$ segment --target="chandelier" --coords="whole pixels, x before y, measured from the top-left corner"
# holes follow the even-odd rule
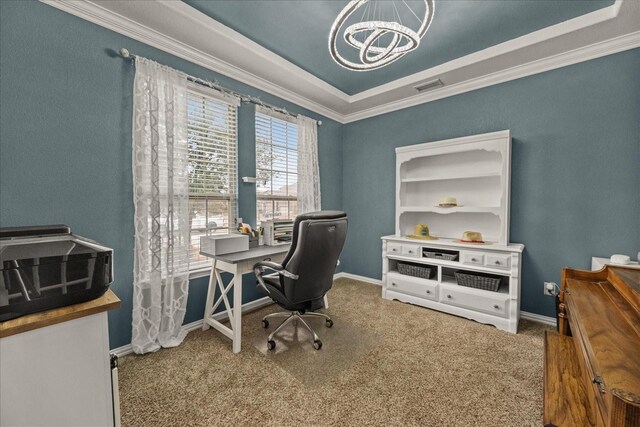
[[[365,71],[377,69],[387,65],[399,59],[407,53],[417,48],[421,39],[428,30],[434,15],[434,0],[424,0],[424,11],[415,12],[404,0],[397,6],[395,0],[390,1],[351,0],[343,10],[338,15],[331,28],[329,36],[329,50],[332,57],[338,64],[348,69],[358,71]],[[338,34],[345,25],[343,37],[347,45],[358,50],[358,57],[360,62],[355,62],[344,57],[338,52]],[[406,21],[410,21],[417,30],[402,24],[402,11]],[[354,12],[362,7],[362,16],[358,22]],[[388,9],[386,16],[383,10],[383,3]],[[407,20],[407,7],[411,13]],[[391,21],[385,18],[391,14]]]

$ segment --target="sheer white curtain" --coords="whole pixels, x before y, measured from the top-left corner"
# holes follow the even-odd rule
[[[135,220],[134,290],[133,295],[132,346],[134,352],[140,354],[157,350],[161,347],[171,347],[179,345],[186,334],[181,330],[187,304],[189,270],[188,251],[189,244],[187,148],[187,75],[144,58],[136,57],[135,64],[133,134],[133,172]]]
[[[298,134],[298,170],[297,193],[298,214],[309,212],[321,210],[321,198],[318,153],[317,128],[317,121],[298,114],[297,118]]]

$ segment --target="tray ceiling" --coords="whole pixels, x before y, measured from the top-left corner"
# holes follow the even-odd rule
[[[351,95],[444,63],[541,29],[614,4],[614,0],[563,0],[511,0],[435,0],[435,15],[431,26],[417,50],[390,65],[374,71],[356,72],[342,68],[331,59],[328,49],[328,34],[334,20],[348,1],[324,0],[291,1],[287,0],[245,0],[241,1],[225,0],[182,0],[187,4],[264,47],[344,92]],[[397,11],[408,15],[408,10],[402,0],[396,0]],[[421,0],[404,0],[414,10],[420,10]],[[392,13],[390,1],[383,1],[380,7],[384,12]],[[404,16],[404,22],[409,22],[410,16]]]

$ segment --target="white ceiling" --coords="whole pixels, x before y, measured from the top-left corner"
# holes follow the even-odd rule
[[[172,1],[40,0],[45,3],[162,50],[265,91],[342,123],[347,123],[526,76],[565,66],[629,49],[640,47],[640,0],[618,0],[612,5],[534,32],[356,94],[348,95],[329,84],[197,10],[182,2]],[[444,82],[445,86],[419,94],[413,86],[437,78]],[[218,43],[206,43],[216,39]]]

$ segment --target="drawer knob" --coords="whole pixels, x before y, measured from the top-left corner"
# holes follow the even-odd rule
[[[495,308],[493,309],[498,309],[501,307],[497,304],[496,303],[493,307]]]
[[[392,248],[393,253],[394,252],[397,252],[397,249],[396,248]]]
[[[496,260],[495,263],[496,265],[500,265],[501,264],[499,260]]]
[[[392,286],[396,287],[398,285],[396,283],[392,283]]]
[[[475,258],[471,258],[472,263],[473,262],[476,262],[478,260]]]
[[[413,254],[413,251],[411,250],[408,251],[409,254]]]
[[[448,300],[449,299],[452,299],[452,295],[448,294],[450,295],[447,295]]]
[[[430,290],[426,290],[426,293],[429,294],[432,292]]]

